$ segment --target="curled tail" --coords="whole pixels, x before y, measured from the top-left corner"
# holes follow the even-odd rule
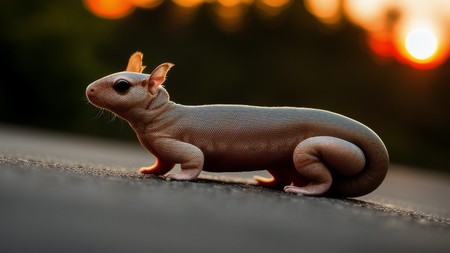
[[[339,173],[333,174],[333,183],[326,195],[340,197],[340,196],[351,197],[355,197],[365,195],[375,190],[382,182],[386,176],[389,164],[389,156],[386,148],[382,141],[374,132],[367,128],[372,133],[352,142],[359,147],[364,154],[365,160],[365,165],[361,172],[351,176],[346,176]]]
[[[283,189],[287,192],[299,193],[307,195],[322,195],[334,197],[355,197],[364,195],[369,193],[376,189],[382,182],[386,176],[389,162],[388,153],[381,139],[371,130],[358,122],[352,121],[344,121],[348,123],[345,127],[334,125],[332,131],[322,131],[330,135],[319,135],[310,137],[305,139],[298,144],[294,151],[293,158],[295,168],[298,174],[299,180],[294,180],[292,184]]]

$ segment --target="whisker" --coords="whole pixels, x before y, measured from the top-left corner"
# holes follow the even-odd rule
[[[95,117],[94,115],[94,119],[98,119],[103,115],[105,110],[104,109],[100,109],[99,107],[99,110],[96,115]]]
[[[104,110],[105,113],[103,114],[103,118],[109,121],[110,121],[111,117],[113,117],[112,113],[108,110]]]
[[[123,124],[125,120],[121,118],[120,119],[120,130],[124,129],[123,128],[123,125],[125,124]]]
[[[117,115],[116,114],[112,114],[112,118],[106,123],[109,124],[114,123],[114,122],[117,117]]]

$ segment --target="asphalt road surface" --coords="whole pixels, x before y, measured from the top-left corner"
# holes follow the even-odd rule
[[[135,143],[121,143],[0,125],[0,252],[358,252],[450,252],[450,181],[448,176],[392,165],[385,182],[373,193],[358,199],[338,199],[306,197],[254,186],[250,177],[255,173],[223,174],[202,174],[202,179],[194,182],[167,181],[160,177],[141,175],[135,171],[138,167],[151,164],[154,160],[145,150]]]

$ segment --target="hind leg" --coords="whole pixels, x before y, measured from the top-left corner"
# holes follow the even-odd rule
[[[331,171],[341,175],[347,176],[356,175],[364,168],[365,162],[365,156],[361,149],[352,143],[338,138],[326,136],[319,136],[306,139],[298,144],[293,155],[294,164],[300,178],[306,181],[306,183],[299,185],[295,183],[284,188],[285,192],[298,193],[306,195],[312,195],[316,196],[325,194],[330,189],[333,180]]]
[[[163,175],[170,171],[175,165],[174,163],[171,163],[159,158],[157,158],[156,163],[152,166],[148,167],[144,167],[140,168],[139,172],[143,174],[150,174],[159,175]]]

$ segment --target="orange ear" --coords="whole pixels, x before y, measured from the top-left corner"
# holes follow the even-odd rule
[[[148,81],[148,90],[149,90],[151,94],[155,95],[157,92],[157,88],[165,81],[167,73],[174,64],[170,63],[163,63],[153,70],[153,71],[150,75]]]
[[[133,72],[142,73],[143,69],[144,71],[145,66],[142,66],[143,54],[144,53],[139,52],[135,52],[129,59],[126,71]]]

